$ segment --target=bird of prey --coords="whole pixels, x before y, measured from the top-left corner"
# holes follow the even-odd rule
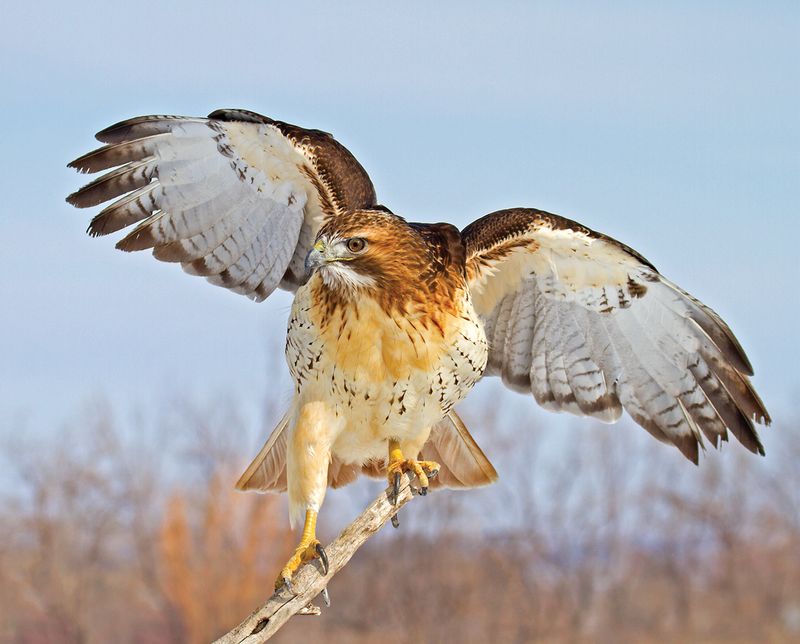
[[[116,245],[124,251],[151,249],[157,259],[180,263],[185,271],[260,302],[279,287],[295,293],[286,336],[286,359],[296,388],[288,411],[237,485],[241,489],[288,492],[291,520],[305,519],[301,542],[279,575],[275,586],[288,585],[298,566],[324,554],[314,529],[327,488],[345,485],[363,473],[385,477],[396,486],[402,472],[415,473],[422,494],[431,486],[471,487],[492,483],[497,473],[453,409],[484,375],[498,375],[510,389],[530,393],[543,408],[615,422],[624,410],[657,439],[674,445],[695,464],[705,439],[716,447],[732,433],[749,451],[764,454],[754,424],[769,424],[769,415],[749,381],[753,369],[731,330],[715,312],[660,274],[650,262],[628,246],[566,218],[531,208],[513,208],[490,213],[460,231],[448,223],[410,223],[378,203],[370,177],[350,152],[326,132],[294,126],[245,110],[216,110],[207,117],[145,116],[121,122],[96,134],[104,146],[68,164],[81,172],[109,171],[68,197],[69,203],[84,209],[115,199],[92,219],[87,231],[95,237],[135,226]]]

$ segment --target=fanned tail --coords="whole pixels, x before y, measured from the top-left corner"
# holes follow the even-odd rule
[[[458,415],[452,410],[447,416],[433,427],[428,441],[423,448],[420,458],[436,461],[441,467],[438,475],[431,483],[433,487],[468,488],[490,484],[497,479],[497,474],[491,463],[479,447]],[[287,491],[286,460],[288,434],[287,429],[292,411],[287,411],[273,431],[263,447],[238,480],[235,486],[237,490],[280,493]],[[351,483],[361,474],[384,479],[386,475],[386,462],[368,462],[361,466],[354,464],[345,464],[334,456],[329,466],[328,486],[337,488]]]

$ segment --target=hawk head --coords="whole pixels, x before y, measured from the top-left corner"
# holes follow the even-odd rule
[[[307,270],[319,274],[323,286],[337,302],[351,301],[360,297],[373,298],[385,311],[438,308],[446,307],[456,301],[458,291],[465,288],[465,253],[459,230],[450,224],[424,224],[410,223],[386,210],[373,208],[330,219],[321,228],[305,263]]]
[[[407,280],[426,254],[420,244],[413,228],[402,218],[383,210],[360,211],[329,220],[319,231],[313,247],[306,257],[305,264],[307,272],[318,272],[326,287],[348,294],[378,290],[383,292],[393,289],[399,281]]]

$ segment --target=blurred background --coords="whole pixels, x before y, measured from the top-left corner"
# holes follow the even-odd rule
[[[65,163],[95,146],[92,133],[120,119],[151,113],[202,115],[221,107],[241,107],[332,133],[367,167],[382,202],[408,219],[466,224],[489,211],[521,204],[579,220],[636,248],[670,278],[716,309],[735,331],[755,366],[757,386],[775,422],[762,433],[768,456],[758,459],[734,443],[703,455],[699,469],[625,419],[614,427],[548,413],[494,381],[481,382],[460,411],[501,475],[498,484],[472,493],[437,493],[402,510],[400,530],[386,529],[369,542],[330,586],[333,604],[320,618],[294,618],[276,641],[521,642],[799,641],[800,637],[800,447],[796,398],[800,394],[796,244],[800,196],[800,7],[794,2],[564,2],[312,3],[241,2],[229,5],[142,2],[5,3],[0,28],[0,115],[4,123],[0,210],[0,557],[0,642],[205,642],[227,631],[266,597],[297,536],[289,532],[284,498],[234,494],[232,484],[281,415],[292,392],[281,352],[290,297],[279,292],[260,306],[142,254],[119,254],[110,239],[91,239],[83,233],[92,213],[69,208],[63,198],[84,182]],[[321,532],[332,539],[382,489],[379,482],[363,482],[328,495]]]

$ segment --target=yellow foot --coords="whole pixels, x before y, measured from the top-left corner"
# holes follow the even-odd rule
[[[396,504],[399,494],[401,475],[405,472],[410,472],[416,475],[420,486],[420,495],[426,495],[429,487],[429,479],[434,478],[438,473],[440,467],[438,463],[431,461],[418,461],[414,459],[397,459],[390,462],[387,468],[387,476],[389,484],[393,486],[394,497],[394,503]]]
[[[318,540],[314,539],[307,543],[301,542],[290,559],[283,568],[275,583],[275,589],[277,590],[284,586],[292,590],[291,581],[295,572],[304,564],[319,558],[322,564],[323,574],[327,574],[328,570],[328,561],[326,553],[321,544]]]
[[[399,499],[401,477],[404,472],[411,472],[417,477],[420,486],[419,493],[423,496],[427,494],[430,478],[434,478],[438,472],[440,467],[438,463],[430,461],[419,461],[415,459],[408,459],[403,456],[399,443],[396,439],[388,439],[389,455],[387,469],[387,478],[393,492],[391,502],[396,506]],[[393,527],[399,528],[399,520],[396,511],[391,518]]]
[[[283,568],[275,583],[275,589],[278,590],[285,585],[291,592],[292,588],[291,581],[295,572],[304,564],[319,557],[322,567],[323,575],[327,575],[329,568],[328,558],[321,544],[315,537],[316,513],[312,510],[307,510],[303,534],[300,542],[293,555]]]

